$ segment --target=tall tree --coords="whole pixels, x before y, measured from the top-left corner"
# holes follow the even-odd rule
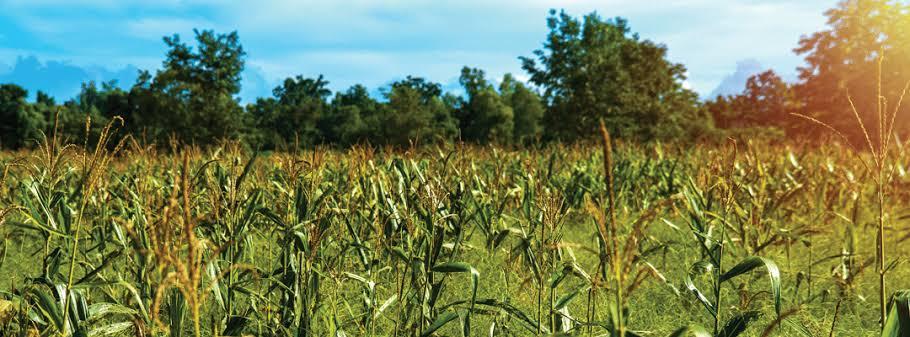
[[[337,93],[332,101],[328,115],[323,118],[320,123],[320,128],[325,136],[327,142],[343,145],[349,145],[367,140],[380,134],[382,126],[380,119],[380,104],[370,96],[366,87],[358,84],[351,87],[345,91]]]
[[[288,78],[279,86],[273,90],[273,98],[259,99],[251,111],[257,121],[258,126],[267,133],[267,147],[284,146],[295,144],[308,146],[321,142],[322,135],[318,126],[320,120],[328,109],[327,98],[331,95],[331,91],[327,88],[328,83],[321,74],[316,78],[306,78],[299,75],[292,78]]]
[[[8,148],[18,148],[29,146],[41,137],[41,133],[46,124],[43,116],[32,108],[26,101],[28,92],[23,88],[14,84],[2,84],[0,87],[0,146]]]
[[[645,139],[676,136],[682,133],[681,127],[696,109],[696,95],[682,86],[686,70],[683,65],[668,61],[666,47],[647,40],[640,40],[637,34],[631,34],[627,21],[621,18],[605,20],[595,13],[587,15],[580,21],[564,12],[551,11],[547,21],[550,31],[542,49],[534,51],[534,57],[522,57],[523,68],[531,75],[531,82],[543,88],[545,101],[550,105],[546,117],[549,134],[555,138],[569,140],[595,135],[599,119],[604,119],[611,132],[620,136],[634,136]]]
[[[385,143],[400,146],[406,146],[413,142],[425,140],[433,137],[433,116],[422,99],[421,94],[417,89],[405,86],[392,87],[388,95],[388,100],[386,117],[383,122],[385,128],[383,135]]]
[[[54,131],[49,128],[53,128],[55,122],[54,120],[58,111],[55,98],[40,90],[36,94],[36,99],[33,105],[35,112],[43,117],[42,119],[46,122],[45,131],[47,133]]]
[[[418,93],[420,98],[423,103],[428,103],[433,100],[438,98],[443,94],[442,86],[438,83],[432,82],[420,77],[409,75],[405,79],[396,81],[391,84],[390,89],[393,90],[396,88],[406,87],[414,90]]]
[[[793,109],[794,99],[790,86],[785,82],[771,69],[761,73],[750,76],[747,80],[745,88],[740,94],[728,96],[719,96],[713,100],[706,102],[707,110],[711,113],[719,127],[726,128],[773,127],[785,130],[796,125],[800,122],[790,115]]]
[[[195,49],[181,41],[178,35],[163,38],[168,50],[162,69],[153,76],[146,72],[140,75],[130,95],[138,107],[136,121],[146,127],[150,136],[160,140],[174,135],[179,141],[208,144],[223,138],[236,138],[240,135],[243,111],[234,96],[239,93],[245,54],[237,33],[219,34],[209,30],[200,31],[194,30],[197,45]]]
[[[40,104],[44,104],[48,106],[52,106],[56,105],[56,102],[54,98],[45,92],[40,90],[38,90],[36,94],[36,103]]]
[[[790,115],[794,99],[789,85],[771,69],[752,76],[748,79],[742,96],[744,100],[743,107],[747,114],[746,118],[753,124],[763,126],[774,126],[785,130],[796,121]]]
[[[878,135],[878,124],[876,120],[876,89],[879,83],[877,64],[879,57],[884,50],[881,78],[882,95],[893,105],[910,79],[910,26],[910,5],[906,1],[884,0],[845,0],[826,12],[828,29],[823,30],[802,38],[795,52],[805,56],[805,65],[799,69],[800,82],[794,89],[801,101],[800,112],[818,119],[833,126],[857,141],[863,139],[855,120],[848,97],[851,97],[871,133]],[[815,133],[823,131],[816,124],[803,122],[804,133]],[[906,125],[910,118],[905,113],[898,121],[897,125]]]
[[[383,130],[381,138],[383,143],[399,146],[405,146],[415,143],[428,143],[451,140],[458,131],[457,122],[443,100],[441,86],[437,83],[427,81],[423,78],[408,76],[405,80],[393,82],[385,92],[388,102],[384,107],[382,120]]]
[[[119,89],[115,89],[114,83],[106,83],[100,91],[94,80],[81,84],[81,91],[75,96],[53,110],[57,115],[52,114],[48,118],[56,118],[58,136],[70,141],[82,143],[87,141],[92,144],[111,116],[119,115],[115,111],[121,104],[126,106],[126,102],[117,102],[126,99],[126,94]],[[86,122],[88,118],[91,123],[90,128],[86,131]]]
[[[491,142],[508,143],[512,141],[513,121],[513,112],[511,107],[507,105],[486,78],[483,70],[474,68],[464,67],[459,80],[466,92],[466,100],[459,108],[457,114],[461,131],[461,135],[464,140],[476,142],[483,144]]]
[[[522,83],[515,80],[511,74],[506,74],[500,84],[500,93],[504,102],[511,107],[513,114],[513,142],[519,144],[526,144],[538,140],[542,136],[543,128],[541,123],[545,112],[545,108],[541,100],[540,96]]]

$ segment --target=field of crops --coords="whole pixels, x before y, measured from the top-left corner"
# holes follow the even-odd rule
[[[714,145],[630,144],[559,146],[526,151],[454,146],[391,151],[362,148],[257,154],[228,145],[213,149],[176,148],[165,152],[102,138],[99,146],[64,146],[52,139],[33,151],[0,154],[0,231],[3,237],[0,270],[0,336],[524,336],[537,335],[658,336],[880,336],[879,220],[885,229],[884,262],[888,295],[910,287],[905,241],[909,237],[907,159],[896,153],[883,170],[891,176],[880,201],[869,154],[856,155],[846,147],[792,147],[745,142]]]

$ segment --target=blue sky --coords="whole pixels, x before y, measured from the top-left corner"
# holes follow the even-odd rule
[[[549,8],[563,8],[576,17],[595,10],[604,17],[624,16],[642,37],[668,45],[670,60],[685,64],[689,70],[688,86],[706,96],[723,84],[723,92],[740,86],[744,77],[763,68],[772,68],[791,80],[803,59],[791,53],[801,35],[824,29],[824,11],[836,5],[836,0],[681,0],[667,1],[607,0],[545,1],[541,0],[383,1],[304,1],[270,0],[246,1],[184,0],[135,1],[121,0],[0,0],[0,82],[16,82],[31,90],[44,89],[61,100],[74,94],[82,81],[116,79],[125,86],[134,82],[136,70],[159,68],[165,52],[162,36],[177,33],[185,40],[192,40],[192,28],[237,31],[248,54],[241,98],[247,103],[257,96],[266,96],[281,79],[293,75],[316,76],[324,73],[333,90],[341,90],[358,82],[374,89],[407,75],[423,76],[455,89],[460,68],[465,65],[482,68],[496,80],[508,71],[524,79],[517,56],[530,56],[533,50],[539,48],[547,32],[545,21]]]

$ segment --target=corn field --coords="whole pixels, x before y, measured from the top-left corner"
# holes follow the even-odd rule
[[[727,336],[897,336],[908,333],[910,276],[905,243],[910,236],[908,159],[899,140],[883,168],[887,179],[876,185],[877,168],[867,165],[869,155],[835,144],[818,147],[743,142],[700,146],[613,143],[604,131],[603,141],[586,145],[552,145],[541,149],[513,150],[454,145],[398,151],[357,147],[345,151],[320,148],[283,153],[257,153],[229,143],[213,150],[179,146],[166,151],[115,138],[111,128],[95,140],[73,145],[48,136],[36,150],[0,154],[0,336]]]

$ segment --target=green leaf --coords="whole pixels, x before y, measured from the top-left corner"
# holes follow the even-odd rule
[[[549,281],[549,287],[552,289],[556,288],[565,278],[567,276],[566,269],[567,268],[563,268],[558,270],[551,274]]]
[[[555,310],[560,310],[567,306],[571,300],[575,298],[579,294],[589,289],[589,286],[583,286],[579,287],[565,295],[564,295],[557,300],[555,304]]]
[[[133,322],[119,322],[99,327],[93,330],[92,329],[88,336],[106,336],[118,334],[128,329],[133,326]]]
[[[61,332],[65,331],[65,325],[62,312],[56,300],[48,293],[36,288],[31,290],[31,293],[37,297],[38,301],[38,307],[44,315],[52,321],[56,329]]]
[[[692,265],[684,281],[684,284],[688,290],[694,294],[699,301],[700,301],[713,317],[717,317],[717,311],[714,305],[695,285],[693,279],[696,276],[710,272],[713,268],[713,265],[705,261],[699,261]]]
[[[131,295],[133,301],[138,304],[140,311],[139,311],[142,315],[143,320],[146,324],[151,323],[150,317],[147,311],[141,296],[136,288],[127,282],[120,279],[116,284],[121,286],[127,289]]]
[[[737,337],[745,331],[749,324],[760,316],[760,313],[756,311],[748,311],[737,315],[728,320],[723,329],[718,333],[717,337]]]
[[[219,275],[221,274],[221,270],[215,261],[211,261],[206,264],[206,270],[208,275],[211,280],[210,288],[218,305],[220,306],[222,310],[226,310],[226,306],[223,294],[224,293],[219,281]]]
[[[398,297],[397,293],[396,295],[393,295],[385,301],[383,303],[379,308],[374,315],[374,318],[376,318],[386,311],[391,305],[395,303]]]
[[[370,281],[363,277],[359,275],[348,272],[344,272],[345,275],[349,278],[353,279],[366,285],[366,283],[367,285]]]
[[[270,221],[281,228],[286,228],[288,227],[282,219],[276,214],[267,208],[262,207],[257,210],[260,214],[264,216]]]
[[[88,306],[88,314],[89,320],[96,320],[112,314],[120,314],[132,316],[139,313],[135,310],[122,305],[113,303],[96,303]]]
[[[807,326],[801,322],[796,321],[792,320],[784,320],[783,324],[789,328],[796,333],[796,335],[804,337],[814,337]]]
[[[476,301],[478,305],[488,306],[500,309],[507,314],[517,319],[521,322],[523,327],[531,333],[537,333],[538,322],[529,315],[511,304],[493,299],[480,299]],[[544,333],[550,333],[546,326],[540,325],[541,328]],[[455,302],[458,303],[463,303],[466,301]]]
[[[242,172],[240,176],[236,180],[234,185],[236,189],[239,189],[251,170],[255,162],[259,155],[259,151],[255,151],[244,167]]]
[[[751,271],[759,267],[764,267],[767,271],[771,284],[771,292],[774,298],[775,304],[775,310],[779,318],[781,311],[781,285],[780,272],[778,267],[772,260],[761,257],[752,256],[745,259],[735,266],[720,276],[720,283]]]
[[[186,303],[184,299],[183,293],[175,289],[174,289],[168,297],[168,308],[167,312],[169,320],[170,337],[182,337],[183,333],[187,310]]]
[[[468,264],[460,262],[447,262],[435,266],[430,269],[434,272],[445,273],[456,273],[471,272],[474,268]]]
[[[471,316],[475,306],[479,280],[479,272],[469,264],[458,262],[447,262],[435,266],[431,268],[431,271],[443,273],[460,273],[469,272],[471,275],[472,289],[472,293],[469,310],[465,317],[464,330],[465,336],[470,335],[470,324]]]
[[[103,258],[102,263],[91,271],[87,273],[75,283],[78,284],[92,280],[96,276],[103,270],[112,264],[113,261],[123,253],[120,251],[116,251],[109,254]]]
[[[910,336],[910,290],[901,290],[892,295],[889,313],[888,313],[882,333],[882,337],[906,337]]]
[[[454,312],[448,312],[442,315],[441,315],[428,327],[422,332],[420,336],[423,337],[429,336],[446,324],[458,317],[458,314]]]

